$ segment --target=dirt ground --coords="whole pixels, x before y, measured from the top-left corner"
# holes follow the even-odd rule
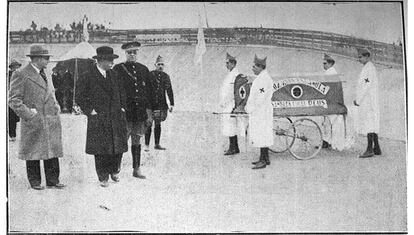
[[[406,143],[380,137],[383,155],[368,159],[360,159],[356,156],[364,149],[366,139],[360,136],[354,149],[342,152],[323,150],[315,159],[304,161],[295,160],[287,153],[270,155],[271,165],[262,170],[252,170],[250,161],[258,159],[258,150],[247,144],[244,138],[239,139],[241,153],[230,157],[222,155],[228,140],[220,134],[219,116],[207,113],[179,111],[171,114],[163,125],[161,143],[168,149],[164,151],[154,151],[152,138],[150,152],[142,154],[143,170],[148,179],[142,180],[132,177],[130,152],[124,154],[120,183],[110,183],[109,188],[101,188],[98,184],[93,157],[84,153],[86,133],[86,116],[62,114],[65,157],[61,159],[61,182],[68,185],[64,190],[47,189],[42,191],[31,190],[27,181],[24,161],[17,159],[18,138],[16,142],[9,142],[9,189],[9,231],[40,232],[105,231],[184,232],[300,232],[335,231],[340,232],[387,231],[407,231],[406,170]]]

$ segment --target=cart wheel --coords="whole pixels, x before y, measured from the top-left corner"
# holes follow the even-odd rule
[[[295,137],[295,129],[293,125],[293,123],[291,119],[287,117],[275,117],[273,121],[273,145],[269,147],[269,150],[275,153],[281,153],[287,151],[293,144]]]
[[[290,153],[296,158],[300,160],[306,160],[312,158],[318,154],[322,146],[322,133],[320,128],[317,123],[310,119],[306,118],[302,118],[297,120],[293,123],[295,130],[295,137],[293,145],[289,149]]]

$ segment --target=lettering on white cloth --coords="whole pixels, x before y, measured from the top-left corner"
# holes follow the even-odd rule
[[[327,103],[328,102],[324,99],[316,99],[312,100],[306,100],[286,101],[273,101],[272,104],[274,108],[294,108],[313,107],[322,107],[326,109],[328,108]]]

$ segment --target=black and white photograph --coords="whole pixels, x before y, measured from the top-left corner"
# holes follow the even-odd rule
[[[3,11],[5,20],[3,89],[4,131],[4,222],[6,233],[288,233],[408,234],[407,188],[408,182],[408,99],[406,51],[407,1],[218,2],[56,1],[7,1]]]

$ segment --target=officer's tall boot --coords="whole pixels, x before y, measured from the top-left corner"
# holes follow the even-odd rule
[[[147,178],[143,175],[142,174],[140,170],[140,166],[141,150],[141,145],[132,145],[131,148],[133,164],[133,177],[139,178],[141,179],[145,179]]]
[[[231,155],[235,154],[235,148],[234,137],[236,136],[233,136],[229,137],[229,149],[223,154],[226,155]]]
[[[372,150],[373,140],[373,134],[375,133],[368,133],[367,138],[367,148],[365,152],[361,155],[360,154],[359,158],[366,158],[373,157],[374,155],[373,148]]]
[[[382,154],[379,144],[378,140],[378,136],[377,133],[372,133],[373,137],[373,141],[374,145],[373,151],[375,155],[380,155]]]
[[[161,130],[161,126],[160,122],[159,124],[156,123],[154,127],[154,138],[155,144],[154,149],[159,150],[164,150],[167,148],[165,148],[160,145]]]

